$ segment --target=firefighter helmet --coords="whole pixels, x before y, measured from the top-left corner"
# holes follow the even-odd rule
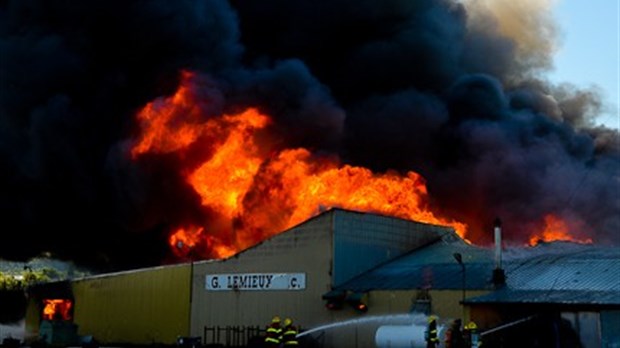
[[[430,315],[428,318],[428,322],[430,323],[437,320],[437,316],[435,315]]]
[[[287,318],[284,321],[284,326],[288,326],[292,324],[293,321],[291,320],[293,319]]]
[[[279,316],[274,316],[272,319],[272,323],[280,323],[281,320]]]
[[[470,321],[465,327],[466,329],[473,330],[477,329],[477,325],[472,321]]]

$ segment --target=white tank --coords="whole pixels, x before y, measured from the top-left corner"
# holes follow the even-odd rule
[[[375,343],[377,348],[426,348],[425,334],[426,326],[413,324],[411,325],[390,325],[380,326],[377,330],[375,336]],[[442,337],[443,326],[438,326],[438,337]]]

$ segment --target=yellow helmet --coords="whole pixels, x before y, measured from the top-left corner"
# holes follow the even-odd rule
[[[280,323],[281,320],[279,316],[274,316],[272,319],[272,323]]]
[[[428,322],[430,323],[437,320],[437,316],[435,315],[430,315],[428,318]]]
[[[293,319],[287,318],[284,321],[284,326],[286,326],[291,325],[293,321],[291,320]]]
[[[468,329],[472,330],[473,329],[477,329],[477,325],[472,321],[470,321],[466,326],[465,328]]]

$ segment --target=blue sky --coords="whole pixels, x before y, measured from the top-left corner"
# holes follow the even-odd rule
[[[620,93],[619,89],[620,73],[620,59],[619,55],[620,47],[619,27],[620,15],[620,0],[557,0],[554,6],[555,17],[559,26],[560,34],[559,49],[555,56],[554,62],[555,68],[548,76],[553,82],[568,82],[580,87],[595,85],[602,89],[605,109],[597,123],[602,123],[613,128],[620,129]]]

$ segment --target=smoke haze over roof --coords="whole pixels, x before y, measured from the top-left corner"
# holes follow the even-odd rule
[[[578,232],[591,237],[598,244],[620,243],[620,141],[617,131],[593,125],[594,118],[600,113],[601,100],[594,91],[547,82],[544,74],[552,65],[556,28],[549,13],[548,2],[540,2],[423,0],[351,1],[270,0],[88,1],[0,1],[0,212],[4,229],[0,257],[24,259],[48,251],[85,263],[113,268],[157,264],[167,256],[167,233],[177,222],[198,215],[200,201],[175,170],[175,158],[155,155],[135,162],[127,154],[139,131],[135,115],[146,103],[175,92],[181,70],[195,71],[194,90],[205,101],[203,118],[256,106],[274,119],[272,130],[289,147],[305,147],[314,152],[339,156],[346,163],[382,171],[416,171],[426,178],[432,206],[446,215],[467,223],[483,243],[490,240],[493,217],[501,216],[508,240],[550,212],[563,218]]]

